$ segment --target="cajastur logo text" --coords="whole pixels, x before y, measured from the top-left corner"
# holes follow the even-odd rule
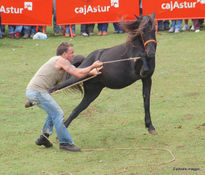
[[[74,9],[75,13],[80,14],[87,15],[85,14],[92,13],[104,13],[109,12],[112,7],[117,8],[119,8],[119,0],[111,0],[110,5],[106,6],[96,5],[98,6],[86,5],[82,6],[84,7],[77,7]]]
[[[1,13],[12,14],[22,14],[25,9],[29,10],[27,11],[32,11],[33,9],[33,3],[31,2],[24,2],[24,7],[16,7],[10,6],[12,7],[6,7],[3,5],[0,6],[0,11]]]
[[[172,11],[176,9],[191,9],[196,8],[198,4],[205,4],[205,0],[195,0],[191,1],[172,1],[164,3],[162,3],[161,8],[164,10],[168,10]]]

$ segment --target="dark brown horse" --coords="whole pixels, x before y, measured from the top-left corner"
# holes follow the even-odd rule
[[[103,64],[102,74],[94,78],[87,81],[83,82],[84,96],[81,102],[72,112],[69,117],[65,122],[65,126],[68,127],[72,120],[78,116],[82,111],[88,107],[90,103],[94,101],[98,96],[104,87],[107,87],[113,89],[118,89],[123,88],[131,84],[140,79],[142,80],[143,88],[143,94],[145,114],[145,126],[151,134],[157,134],[151,120],[150,111],[150,95],[152,80],[151,78],[155,68],[156,37],[155,36],[155,19],[154,21],[155,14],[152,15],[136,17],[138,20],[130,22],[124,24],[124,28],[128,35],[128,39],[126,43],[109,48],[96,50],[89,54],[87,58],[83,60],[79,67],[83,68],[91,65],[94,61],[99,60],[103,62],[121,60],[133,57],[142,57],[138,60],[132,60],[117,62],[110,64]],[[51,89],[50,92],[56,91],[79,81],[80,80],[72,76],[69,79]]]

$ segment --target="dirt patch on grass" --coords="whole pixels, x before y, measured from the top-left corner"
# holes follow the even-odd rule
[[[197,96],[201,95],[197,92],[191,92],[193,93],[189,93],[185,94],[185,96],[190,97]]]
[[[200,129],[205,130],[205,123],[204,123],[196,127],[196,129],[202,130]]]
[[[184,117],[186,117],[187,120],[190,120],[194,118],[196,116],[193,114],[185,114]]]

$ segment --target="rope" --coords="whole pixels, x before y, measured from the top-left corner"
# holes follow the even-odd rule
[[[142,58],[140,57],[134,57],[132,58],[123,59],[119,60],[109,61],[103,62],[103,64],[108,64],[112,63],[121,62],[125,61],[134,60],[135,63],[137,59],[138,60]],[[66,87],[65,88],[67,89],[74,86],[82,83],[91,79],[95,78],[97,75],[94,75],[92,76],[80,81],[70,85]],[[60,90],[55,91],[51,94],[55,94],[63,90],[64,88],[63,88]]]
[[[131,58],[123,59],[118,60],[110,61],[103,62],[103,64],[107,64],[119,62],[125,61],[134,60],[134,62],[137,60],[141,59],[141,57],[135,57]]]
[[[95,78],[97,75],[94,75],[85,79],[75,83],[68,86],[59,90],[53,92],[52,94],[55,94],[61,91],[66,88],[67,89],[74,86],[82,83],[88,80]]]
[[[176,158],[172,152],[172,151],[166,148],[161,148],[145,147],[140,147],[138,148],[104,148],[88,149],[82,149],[82,152],[86,152],[99,151],[108,151],[123,150],[136,150],[134,151],[139,150],[159,150],[169,152],[170,156],[171,154],[172,159],[167,161],[156,164],[152,164],[140,165],[141,164],[130,165],[122,169],[124,170],[120,172],[115,173],[117,172],[113,173],[115,174],[118,174],[124,172],[129,168],[132,167],[137,167],[135,166],[139,167],[152,166],[159,166],[170,163],[176,160]],[[43,134],[44,137],[50,142],[49,138],[47,137]]]
[[[121,150],[160,150],[164,151],[169,152],[169,153],[172,157],[172,159],[167,161],[156,164],[154,163],[155,164],[150,164],[142,165],[138,164],[130,165],[124,168],[123,169],[123,170],[118,172],[114,172],[113,174],[117,174],[125,172],[125,171],[131,167],[140,167],[155,166],[159,166],[170,163],[176,160],[176,158],[172,152],[171,150],[165,148],[161,148],[145,147],[140,147],[138,148],[105,148],[89,149],[82,149],[83,152],[99,151],[106,151]]]

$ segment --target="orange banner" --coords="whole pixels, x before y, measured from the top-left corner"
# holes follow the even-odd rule
[[[43,26],[52,25],[52,0],[1,0],[0,3],[0,8],[2,20],[2,24],[13,25],[41,25]]]
[[[144,15],[149,14],[150,14],[155,11],[156,13],[156,19],[160,20],[173,19],[190,19],[205,18],[205,0],[155,0],[157,1],[151,0],[153,1],[147,0],[142,0],[143,12]]]
[[[125,21],[137,19],[133,16],[135,15],[139,15],[139,0],[86,0],[56,0],[57,25],[76,24],[101,23],[119,22],[123,17]]]

